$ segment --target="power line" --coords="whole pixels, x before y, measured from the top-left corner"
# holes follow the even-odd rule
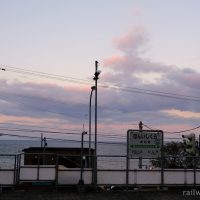
[[[175,134],[187,132],[195,130],[200,128],[200,126],[196,126],[196,127],[189,129],[178,131],[168,132],[170,131],[163,131],[164,133],[171,134]],[[143,124],[144,126],[151,130],[159,130],[157,129],[152,129],[150,126]]]
[[[7,125],[14,126],[12,125],[16,126],[29,127],[35,128],[50,129],[48,128],[50,127],[46,127],[31,125],[25,125],[14,123],[0,123],[0,125]],[[63,129],[51,127],[50,128],[51,129],[62,131],[75,131],[80,133],[82,130],[80,129],[69,129],[67,128]],[[4,127],[7,128],[13,128],[11,127]]]
[[[191,95],[189,99],[189,96],[180,95],[176,94],[178,95],[173,95],[169,93],[163,94],[159,92],[155,93],[157,92],[146,91],[148,90],[144,91],[141,91],[144,89],[139,89],[141,88],[136,89],[128,87],[123,87],[108,85],[101,85],[100,83],[100,86],[104,88],[109,89],[119,90],[124,92],[135,93],[148,95],[152,96],[163,97],[180,100],[191,101],[196,102],[200,102],[200,97],[192,97]]]
[[[14,134],[10,134],[0,133],[3,137],[3,135],[7,136],[11,136],[23,138],[37,139],[41,139],[41,137],[33,136],[27,136]],[[81,141],[69,139],[64,139],[58,138],[46,137],[47,140],[53,140],[60,141],[75,142],[80,143]],[[108,142],[108,141],[106,142],[102,141],[98,141],[98,144],[106,144],[121,145],[126,145],[126,143],[122,142]],[[83,141],[86,142],[88,141]]]
[[[8,131],[21,132],[27,132],[44,133],[58,134],[73,135],[80,135],[81,130],[75,129],[58,129],[65,131],[65,130],[72,131],[77,131],[75,132],[68,132],[54,131],[38,129],[30,129],[18,128],[4,127],[0,127],[0,130]],[[101,135],[97,135],[100,137],[108,137],[117,139],[126,139],[126,136],[114,134],[109,134],[105,132],[98,132],[103,134]],[[189,129],[179,131],[167,132],[169,131],[164,131],[164,133],[171,134],[178,134],[179,136],[181,135],[177,133],[180,133],[187,132],[198,129],[200,128],[200,126],[199,126]],[[151,130],[159,130],[154,128],[153,128],[148,125],[144,124],[142,125],[144,126]],[[7,123],[0,123],[1,124],[9,124]],[[41,128],[47,128],[45,127],[39,127]],[[34,127],[38,127],[39,126],[32,126]],[[13,125],[11,124],[10,124],[8,125]],[[16,125],[15,123],[14,125]],[[17,125],[19,125],[18,123]]]
[[[80,133],[64,132],[55,131],[43,130],[27,129],[14,128],[0,127],[0,130],[3,131],[19,132],[26,132],[39,133],[54,134],[69,135],[76,135],[80,136],[81,135]],[[103,138],[106,137],[112,139],[112,138],[115,139],[125,139],[125,137],[124,136],[109,134],[101,134],[100,136],[100,134],[97,136],[101,138],[102,136]]]
[[[178,99],[179,100],[184,100],[191,101],[200,102],[200,97],[185,95],[178,94],[166,92],[162,92],[153,90],[149,90],[145,89],[130,87],[123,87],[119,85],[114,85],[108,84],[110,85],[100,85],[101,87],[111,89],[119,90],[127,92],[137,93],[150,95],[162,97]],[[29,75],[40,76],[48,78],[52,78],[59,79],[66,81],[75,82],[83,84],[87,84],[89,83],[88,79],[87,81],[84,79],[80,79],[51,74],[49,73],[39,72],[31,70],[22,69],[14,67],[7,66],[5,65],[0,65],[5,67],[6,68],[1,70],[4,70],[8,68],[11,71],[21,73],[25,73]],[[200,126],[198,126],[196,127],[191,129],[179,131],[170,132],[166,131],[163,131],[168,134],[176,134],[191,131],[200,128]],[[57,114],[67,114],[65,113],[59,113],[46,110],[44,110],[44,111]],[[8,98],[4,96],[3,99]]]
[[[13,72],[18,73],[39,77],[49,78],[63,81],[68,81],[78,83],[84,84],[88,83],[86,84],[93,82],[85,79],[76,78],[67,76],[58,75],[44,72],[42,72],[33,70],[29,70],[21,68],[13,67],[5,65],[0,64],[0,66],[5,67],[1,69],[4,69],[4,71],[9,71]]]
[[[120,85],[116,84],[115,85],[111,85],[117,88],[122,88],[129,89],[135,91],[135,90],[139,92],[143,91],[144,92],[148,92],[155,93],[157,96],[157,94],[164,95],[168,95],[177,96],[185,98],[189,97],[187,98],[192,98],[200,100],[200,97],[188,95],[176,94],[178,93],[165,92],[153,90],[140,88],[127,86],[121,87]],[[105,86],[108,87],[109,87],[109,85]]]
[[[39,133],[43,132],[41,133],[45,133],[49,134],[48,133],[52,134],[52,133],[56,134],[71,135],[79,135],[80,137],[80,133],[73,133],[67,132],[63,133],[65,132],[53,131],[38,130],[24,129],[17,129],[17,128],[15,129],[5,128],[6,127],[2,128],[1,126],[0,130],[2,131],[6,131],[21,132],[25,132],[23,131],[30,132]],[[126,136],[112,135],[106,134],[102,134],[104,135],[99,135],[99,137],[103,137],[104,138],[106,137],[112,139],[126,139]],[[182,139],[180,138],[173,138],[165,137],[165,139]],[[27,137],[29,137],[28,135]]]
[[[196,102],[200,102],[200,97],[193,96],[187,95],[177,94],[168,92],[164,92],[153,90],[139,88],[133,87],[129,87],[125,86],[123,87],[119,85],[112,85],[109,81],[107,85],[99,84],[99,86],[108,89],[113,89],[131,93],[136,93],[149,95],[154,96],[170,98],[179,100],[183,100]],[[59,80],[66,81],[88,85],[90,83],[92,83],[85,79],[81,79],[70,77],[69,77],[58,75],[42,72],[32,70],[22,69],[14,67],[7,66],[5,65],[0,65],[3,66],[6,71],[7,67],[9,71],[30,75],[48,78],[51,78]]]
[[[72,129],[66,128],[60,129],[62,128],[47,127],[41,126],[29,125],[25,125],[13,123],[0,123],[0,125],[5,125],[14,126],[18,126],[13,128],[18,129],[22,129],[24,128],[19,128],[19,126],[26,127],[32,127],[28,129],[31,130],[38,130],[39,132],[43,132],[44,131],[43,129],[45,129],[46,132],[47,131],[49,130],[47,129],[56,130],[56,132],[62,132],[64,131],[77,132],[79,135],[82,131],[82,129]],[[108,135],[111,136],[117,136],[126,138],[126,136],[119,135],[114,133],[109,133],[105,131],[98,131],[98,133],[100,133],[104,135],[105,133],[108,137]],[[5,128],[9,129],[14,127],[0,127],[1,128]],[[32,129],[34,128],[38,128],[36,129]],[[39,130],[38,129],[39,128]]]
[[[200,128],[200,126],[195,127],[190,129],[180,131],[172,132],[167,132],[166,130],[166,133],[182,133],[192,131]]]

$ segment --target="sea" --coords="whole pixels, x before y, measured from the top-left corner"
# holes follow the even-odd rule
[[[125,143],[109,143],[103,142],[97,144],[98,166],[99,169],[126,169],[126,148],[127,148]],[[15,155],[22,154],[22,158],[23,156],[23,149],[31,147],[38,147],[42,146],[40,140],[21,140],[17,139],[19,140],[0,140],[0,169],[10,169],[14,168],[15,160]],[[48,142],[48,147],[81,147],[81,143],[77,141],[78,142],[72,141],[59,141],[51,140],[49,141]],[[134,169],[138,168],[139,164],[139,160],[137,159],[131,159],[129,163],[130,163],[130,169]],[[149,161],[144,160],[142,164],[143,164],[143,168],[148,168],[149,162]],[[84,142],[84,147],[88,147],[88,142]],[[21,165],[23,165],[23,158],[22,161]],[[92,143],[92,147],[94,146]]]

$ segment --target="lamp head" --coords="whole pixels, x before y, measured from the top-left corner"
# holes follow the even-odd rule
[[[101,70],[97,70],[95,73],[95,75],[99,76],[101,72]]]
[[[92,85],[91,90],[95,90],[96,88],[97,87],[93,86]]]
[[[101,71],[102,70],[97,70],[94,74],[94,80],[97,80],[99,75],[100,75]]]
[[[87,131],[83,131],[82,134],[85,135],[87,134]]]

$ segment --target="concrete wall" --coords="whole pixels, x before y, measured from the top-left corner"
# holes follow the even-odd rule
[[[71,185],[75,184],[75,185],[79,182],[80,178],[80,168],[60,168],[56,169],[56,166],[21,166],[19,174],[13,170],[0,170],[0,185],[10,185],[14,184],[15,178],[19,176],[19,181],[23,182],[24,181],[49,181],[56,182],[60,185]],[[197,185],[200,185],[200,170],[195,171],[191,169],[187,170],[181,169],[169,169],[164,171],[163,181],[164,185],[193,185],[195,180]],[[129,170],[128,183],[132,185],[161,185],[161,170]],[[125,170],[98,170],[98,174],[97,179],[99,185],[125,185],[127,180],[126,179],[126,175],[127,175]],[[83,177],[85,184],[92,184],[92,169],[84,169],[83,173]],[[196,176],[196,180],[195,179],[195,174]]]
[[[0,185],[13,185],[14,183],[14,170],[0,170]]]

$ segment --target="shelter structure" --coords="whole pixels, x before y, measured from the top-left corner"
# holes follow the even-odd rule
[[[83,162],[83,167],[86,168],[91,168],[93,167],[94,155],[94,149],[91,149],[91,156],[89,159],[89,148],[82,148],[84,149],[78,148],[73,148],[53,147],[48,147],[44,148],[38,147],[32,147],[24,149],[23,148],[24,156],[24,165],[62,165],[67,168],[80,168],[81,166],[81,162]]]

